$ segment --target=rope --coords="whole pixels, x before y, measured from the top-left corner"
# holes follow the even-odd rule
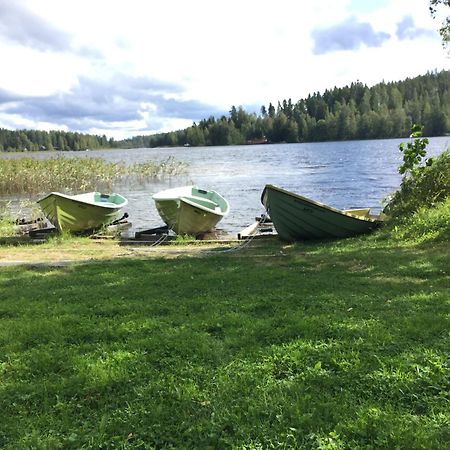
[[[204,253],[214,254],[221,253],[236,252],[241,250],[245,248],[251,244],[255,237],[261,234],[259,227],[251,236],[250,235],[247,239],[243,239],[241,243],[233,247],[221,250],[213,250],[205,251]],[[160,238],[150,245],[149,247],[155,247],[161,245],[168,239],[170,230],[170,228],[167,233],[162,234]],[[265,214],[261,214],[261,219],[259,222],[260,226],[266,223],[268,216]]]
[[[154,247],[160,245],[166,241],[169,235],[169,233],[163,233],[160,238],[150,245],[150,247]]]
[[[221,253],[236,252],[241,250],[249,246],[256,236],[261,234],[261,231],[257,228],[256,232],[246,239],[241,241],[243,242],[233,247],[221,250],[212,250],[205,252],[208,253]],[[267,219],[267,215],[262,213],[261,218],[263,220],[259,221],[260,226],[261,225],[265,223]]]

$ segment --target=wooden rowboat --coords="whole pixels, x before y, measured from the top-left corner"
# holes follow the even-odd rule
[[[272,185],[266,185],[261,196],[261,200],[272,220],[274,226],[281,239],[289,241],[312,239],[342,238],[370,232],[380,226],[383,222],[383,216],[370,214],[370,208],[339,210],[283,189]]]

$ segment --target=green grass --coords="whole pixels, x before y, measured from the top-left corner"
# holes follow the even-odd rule
[[[5,449],[114,448],[215,448],[260,449],[266,448],[357,449],[381,448],[428,449],[445,448],[450,439],[450,374],[449,360],[450,278],[448,261],[450,243],[405,244],[376,235],[320,244],[285,244],[262,242],[239,253],[208,253],[203,257],[181,257],[174,259],[117,260],[55,268],[30,267],[0,268],[0,447]]]
[[[11,220],[0,218],[0,239],[3,237],[10,237],[15,236],[15,230]]]
[[[450,242],[450,196],[444,201],[437,203],[431,208],[420,207],[413,215],[402,219],[397,219],[387,231],[393,239],[399,242],[412,242],[416,243],[437,242],[441,241],[446,242]]]

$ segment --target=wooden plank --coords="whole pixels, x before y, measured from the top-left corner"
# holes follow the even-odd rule
[[[261,216],[257,217],[255,217],[255,220],[259,222],[267,224],[269,223],[271,224],[272,222],[271,217],[266,214],[262,214]]]
[[[260,237],[267,234],[276,235],[276,233],[274,230],[272,222],[268,216],[262,215],[260,218],[256,217],[255,222],[242,230],[238,234],[238,240]]]
[[[253,235],[257,232],[260,223],[261,222],[257,221],[252,224],[248,226],[242,230],[237,234],[238,240],[242,240],[243,239]]]
[[[161,242],[156,245],[177,245],[176,236],[168,236],[166,239],[161,239],[162,236],[156,237],[149,236],[145,239],[122,239],[119,241],[119,245],[153,245],[157,243],[160,238]],[[230,239],[224,240],[218,239],[220,240],[199,240],[193,241],[192,240],[192,245],[197,246],[212,244],[235,244],[239,242],[237,239]],[[191,244],[191,243],[184,243],[179,245],[188,248]]]
[[[104,229],[99,230],[99,231],[94,233],[89,236],[92,239],[98,238],[103,239],[113,239],[123,231],[132,227],[132,223],[125,220],[123,221],[117,221],[109,225]]]
[[[40,223],[28,223],[30,224],[25,224],[15,225],[14,228],[15,233],[21,235],[27,234],[33,231],[35,231],[44,230],[46,225],[44,222],[44,224]]]
[[[34,230],[30,230],[28,234],[31,238],[35,238],[39,239],[41,238],[45,238],[54,233],[57,233],[57,229],[54,227],[47,227],[49,228],[45,228]]]
[[[39,218],[31,220],[27,220],[24,218],[18,219],[14,222],[14,230],[16,234],[23,235],[27,234],[32,231],[35,231],[45,229],[48,227],[47,222],[43,218]]]
[[[163,226],[162,226],[146,230],[138,231],[135,234],[135,239],[146,238],[149,236],[158,236],[159,234],[159,238],[162,234],[167,234],[169,230],[167,225]]]

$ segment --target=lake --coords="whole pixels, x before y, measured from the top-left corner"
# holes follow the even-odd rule
[[[161,190],[193,183],[202,188],[216,190],[230,202],[230,214],[219,223],[219,228],[225,232],[234,234],[251,223],[264,212],[260,197],[265,184],[273,184],[337,208],[347,208],[370,207],[379,211],[385,198],[399,187],[401,177],[396,170],[403,159],[397,145],[407,139],[376,140],[293,144],[276,144],[217,147],[190,147],[114,150],[98,150],[86,152],[49,152],[1,154],[2,157],[19,157],[23,156],[40,158],[53,157],[57,154],[77,158],[101,157],[114,162],[123,161],[129,164],[151,160],[160,161],[172,156],[177,160],[186,162],[189,166],[187,175],[158,180],[144,185],[118,184],[113,189],[128,198],[130,204],[124,209],[133,225],[129,233],[163,225],[150,196]],[[450,137],[432,137],[426,151],[429,156],[437,155],[450,146]]]

